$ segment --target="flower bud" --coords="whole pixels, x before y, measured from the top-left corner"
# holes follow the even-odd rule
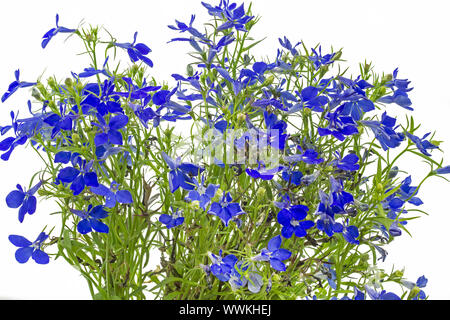
[[[71,78],[66,78],[65,81],[65,85],[69,88],[71,88],[73,86],[73,82]]]
[[[188,64],[186,70],[187,68],[186,72],[187,70],[187,74],[189,77],[193,76],[194,72],[194,70],[191,64]]]
[[[391,81],[393,79],[393,75],[392,74],[388,74],[386,75],[382,78],[382,82],[386,83],[387,82]]]
[[[258,199],[262,199],[266,194],[266,191],[264,187],[260,187],[257,189],[256,196]]]
[[[384,187],[383,184],[379,183],[378,183],[376,187],[377,191],[381,193],[382,192],[384,191]]]
[[[239,113],[237,117],[238,119],[238,121],[243,122],[246,120],[246,115],[243,113]]]
[[[303,108],[303,113],[306,117],[307,116],[311,115],[311,109],[307,107]]]
[[[265,80],[263,84],[263,87],[270,86],[274,81],[274,76],[270,75],[272,76],[270,76],[267,78]]]
[[[416,297],[420,292],[421,290],[419,287],[415,286],[411,291],[409,296],[412,298]]]
[[[78,133],[73,133],[72,135],[72,139],[74,143],[76,143],[80,142],[80,137]]]
[[[398,270],[394,271],[393,275],[394,277],[399,279],[403,278],[404,272],[403,270]]]
[[[32,97],[39,101],[43,100],[42,99],[41,95],[40,94],[39,90],[33,87],[32,90]]]

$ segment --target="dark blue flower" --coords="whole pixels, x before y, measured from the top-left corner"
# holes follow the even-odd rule
[[[16,80],[12,82],[9,86],[7,90],[2,96],[1,101],[3,102],[7,99],[20,88],[23,88],[32,86],[36,85],[36,82],[32,83],[32,82],[19,81],[20,74],[20,70],[19,69],[15,71],[15,78]]]
[[[293,233],[298,237],[305,237],[307,234],[307,230],[314,226],[314,222],[309,220],[304,220],[306,217],[309,210],[308,206],[300,205],[293,205],[288,208],[285,208],[279,211],[277,217],[278,222],[283,226],[282,228],[281,235],[285,238],[291,238]]]
[[[353,121],[352,117],[343,115],[342,112],[343,106],[338,108],[333,112],[329,112],[324,116],[328,121],[328,127],[326,128],[319,127],[318,132],[320,136],[333,135],[337,140],[344,141],[346,136],[355,134],[359,133],[357,124]]]
[[[311,49],[313,53],[313,55],[309,56],[309,61],[310,59],[313,63],[316,69],[320,68],[321,66],[330,64],[334,62],[333,58],[335,55],[335,53],[323,55],[322,57],[321,46],[319,46],[319,50],[318,54],[317,51],[313,48]]]
[[[109,233],[109,227],[99,220],[108,217],[108,212],[105,210],[103,205],[99,205],[94,207],[90,204],[86,211],[71,209],[71,212],[81,218],[77,225],[77,231],[82,234],[86,234],[94,230],[101,233]]]
[[[422,290],[420,289],[426,287],[427,283],[428,283],[428,279],[423,275],[424,276],[419,277],[415,283],[408,281],[404,280],[403,279],[402,284],[413,292],[413,289],[416,293],[418,291],[412,299],[413,300],[422,300],[426,299],[426,293]]]
[[[146,55],[151,52],[151,49],[146,45],[142,43],[136,43],[137,36],[137,32],[136,31],[134,35],[134,39],[133,43],[118,43],[114,42],[113,45],[117,47],[119,47],[126,50],[132,62],[142,61],[150,67],[153,67],[153,63]]]
[[[390,148],[398,147],[405,138],[404,134],[395,132],[395,127],[396,119],[388,116],[385,111],[382,115],[382,120],[380,121],[367,120],[362,120],[361,123],[371,128],[376,138],[380,143],[382,148],[386,151]]]
[[[393,73],[393,78],[384,85],[393,90],[393,94],[384,96],[379,99],[378,98],[378,102],[385,103],[395,103],[400,106],[408,110],[414,110],[410,107],[412,103],[408,96],[407,92],[411,91],[414,88],[408,88],[410,81],[407,79],[397,79],[398,72],[398,68],[396,68]]]
[[[6,203],[9,208],[19,208],[18,220],[23,223],[24,218],[27,213],[31,215],[35,212],[36,208],[37,201],[34,195],[41,186],[42,182],[40,181],[28,191],[25,191],[20,184],[17,184],[17,190],[12,191],[7,195],[6,199]]]
[[[336,207],[340,209],[340,211],[345,211],[345,205],[349,204],[354,202],[354,199],[352,195],[344,190],[343,183],[341,180],[337,180],[332,176],[330,176],[330,189],[332,197],[332,201],[331,205],[336,213],[337,211]]]
[[[107,124],[105,120],[101,115],[97,115],[97,119],[99,120],[99,123],[91,123],[99,128],[100,128],[101,132],[97,133],[94,138],[94,142],[97,147],[107,143],[111,144],[122,145],[123,143],[122,133],[119,130],[125,127],[128,123],[129,118],[125,115],[120,114],[115,116],[112,116]]]
[[[15,256],[16,260],[20,263],[26,263],[31,256],[35,262],[39,264],[45,264],[49,263],[49,256],[43,251],[41,249],[42,243],[49,237],[42,231],[34,242],[28,240],[22,236],[16,235],[10,235],[8,238],[11,243],[20,249],[16,249]]]
[[[400,300],[402,299],[395,294],[390,292],[385,291],[387,290],[383,290],[380,292],[378,292],[374,289],[366,285],[365,288],[367,293],[372,300]]]
[[[224,17],[227,21],[218,27],[216,31],[221,31],[226,30],[233,27],[237,30],[247,32],[245,28],[246,23],[253,19],[253,16],[249,16],[245,15],[244,4],[241,4],[238,8],[236,3],[229,4],[229,1],[221,1],[219,5],[214,7],[207,3],[203,2],[202,3],[203,6],[208,9],[208,13],[213,16]]]
[[[274,177],[274,175],[283,169],[283,166],[278,166],[273,168],[267,169],[263,164],[263,167],[261,167],[261,163],[259,163],[257,169],[252,169],[248,168],[245,170],[248,175],[255,179],[270,180]]]
[[[425,134],[422,138],[420,138],[408,132],[406,132],[406,136],[416,145],[420,152],[424,154],[424,155],[431,156],[431,154],[426,150],[438,149],[439,147],[438,146],[433,144],[429,141],[424,139],[426,139],[430,133]]]
[[[336,206],[332,206],[332,195],[328,195],[321,190],[319,190],[319,194],[320,202],[316,211],[315,214],[319,216],[319,218],[316,222],[317,229],[322,231],[326,233],[330,238],[335,233],[339,233],[343,231],[343,227],[342,224],[335,222],[334,215],[335,217],[335,213],[338,213],[342,211],[342,209]]]
[[[193,190],[189,191],[188,195],[185,199],[191,202],[195,201],[199,201],[198,202],[201,209],[206,210],[207,207],[216,193],[219,188],[219,185],[211,184],[210,184],[206,187],[205,188],[204,181],[204,177],[202,177],[201,183],[199,183],[195,180],[194,179],[194,183],[196,186],[196,190]]]
[[[63,27],[59,26],[59,16],[60,15],[56,14],[56,28],[53,28],[44,34],[43,39],[41,44],[42,48],[45,48],[49,42],[53,37],[59,33],[72,33],[78,31],[75,29],[70,29]]]
[[[105,197],[106,203],[105,201],[105,206],[109,208],[115,207],[116,203],[127,204],[133,203],[132,194],[127,190],[118,190],[119,184],[113,181],[109,188],[101,184],[97,186],[91,186],[90,190],[95,194]]]
[[[184,223],[184,217],[181,216],[182,212],[177,209],[174,211],[171,207],[172,213],[173,214],[161,214],[159,218],[159,221],[165,225],[168,229],[176,227]]]
[[[325,111],[323,107],[330,101],[325,95],[320,95],[320,91],[317,87],[311,86],[307,87],[302,89],[301,93],[296,92],[301,98],[300,102],[291,107],[287,112],[289,113],[293,113],[302,109],[307,108],[317,112],[321,112]]]
[[[208,212],[210,214],[218,216],[227,227],[229,222],[229,221],[240,215],[246,213],[242,209],[239,203],[232,203],[233,200],[229,192],[223,192],[223,196],[219,202],[213,202]]]
[[[289,250],[281,248],[282,238],[278,235],[271,239],[268,243],[267,248],[262,249],[261,253],[253,258],[253,260],[258,261],[269,261],[272,268],[278,271],[286,271],[286,265],[282,262],[290,258],[292,253]]]
[[[212,262],[211,269],[211,273],[215,276],[221,281],[227,281],[231,278],[231,273],[237,261],[237,257],[231,254],[226,256],[222,258],[222,250],[219,250],[219,256],[209,252],[209,256]]]
[[[67,183],[71,184],[70,188],[73,192],[74,195],[78,195],[84,190],[85,186],[98,187],[99,185],[96,172],[90,170],[92,169],[93,161],[86,162],[86,160],[82,160],[81,157],[77,157],[74,162],[78,165],[80,169],[73,167],[67,167],[60,170],[57,177],[57,182]]]
[[[290,53],[294,56],[298,55],[298,51],[295,49],[299,44],[300,46],[301,42],[296,43],[294,47],[292,44],[286,36],[285,35],[283,39],[280,38],[278,39],[281,46],[286,49],[290,51]]]
[[[163,150],[161,153],[164,160],[168,165],[170,170],[169,175],[169,186],[172,193],[176,191],[180,187],[186,190],[195,190],[195,185],[193,177],[197,176],[204,171],[204,168],[191,163],[186,162],[182,163],[180,156],[175,160],[171,159]]]
[[[434,171],[435,174],[449,174],[450,172],[450,165],[444,167],[442,167],[435,170]]]
[[[358,161],[359,163],[359,157],[355,154],[351,153],[342,158],[338,159],[334,161],[334,165],[340,169],[342,170],[349,171],[355,171],[359,170],[360,165],[359,167]],[[340,157],[339,153],[338,156]]]

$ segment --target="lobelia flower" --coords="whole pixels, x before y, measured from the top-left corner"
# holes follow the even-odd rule
[[[93,165],[93,160],[86,162],[86,160],[82,160],[81,157],[76,157],[73,162],[73,167],[67,167],[60,170],[57,177],[57,182],[67,183],[71,184],[70,188],[73,192],[74,195],[78,195],[84,190],[85,186],[98,187],[99,185],[96,172],[91,170]],[[80,169],[74,167],[77,163]]]
[[[55,113],[53,113],[45,118],[43,122],[47,124],[48,126],[53,128],[51,134],[51,135],[52,140],[61,130],[70,131],[72,130],[73,124],[73,120],[76,116],[72,114],[65,115],[65,111],[62,105],[60,108],[60,112],[61,116]]]
[[[286,271],[286,267],[283,262],[291,257],[291,253],[289,250],[281,248],[282,239],[280,235],[278,235],[271,239],[268,243],[267,248],[262,249],[261,253],[253,258],[253,260],[258,261],[269,261],[272,268],[278,271]]]
[[[28,135],[24,132],[19,131],[19,124],[17,119],[18,113],[16,117],[13,112],[10,113],[12,120],[12,126],[3,127],[2,134],[8,131],[12,128],[14,129],[15,137],[8,137],[0,142],[0,151],[7,151],[1,155],[1,160],[8,161],[12,152],[17,146],[25,144],[28,139]]]
[[[320,45],[319,48],[319,52],[318,54],[314,48],[311,49],[313,53],[313,55],[308,57],[310,61],[312,61],[316,69],[317,69],[324,65],[332,64],[335,61],[333,60],[332,60],[335,55],[335,53],[329,54],[324,55],[326,56],[322,56],[321,47]]]
[[[433,144],[429,141],[424,139],[431,133],[429,133],[425,134],[422,138],[420,138],[408,132],[406,132],[406,136],[413,142],[422,154],[426,155],[431,157],[431,154],[426,150],[438,149],[439,147],[438,146]]]
[[[393,90],[393,94],[384,96],[379,99],[378,98],[378,102],[390,104],[391,103],[395,103],[400,106],[408,110],[413,111],[414,109],[410,107],[412,103],[408,96],[407,92],[411,91],[414,88],[408,88],[410,81],[407,79],[397,79],[398,72],[398,68],[396,68],[393,73],[393,79],[385,84],[385,86]]]
[[[97,115],[97,119],[99,120],[99,123],[93,123],[91,124],[100,128],[101,132],[97,133],[94,138],[94,142],[97,147],[107,143],[112,144],[122,145],[123,143],[122,133],[119,130],[123,128],[127,125],[129,118],[125,115],[120,114],[110,118],[108,125],[101,115]]]
[[[365,288],[367,293],[372,300],[400,300],[402,299],[395,294],[390,292],[385,291],[387,290],[383,290],[380,292],[378,292],[374,289],[366,285]]]
[[[344,208],[346,204],[353,203],[354,201],[353,195],[345,191],[344,190],[343,183],[341,180],[337,180],[332,176],[331,175],[329,179],[330,181],[330,189],[332,197],[332,202],[331,206],[334,207],[334,211],[336,212],[336,207],[340,209],[341,211],[345,211],[345,208]]]
[[[195,186],[193,177],[198,175],[204,171],[204,169],[194,164],[186,162],[182,163],[180,156],[175,160],[171,159],[163,150],[161,153],[164,160],[170,168],[169,177],[169,184],[170,190],[173,194],[179,187],[181,187],[186,190],[194,190]]]
[[[300,154],[296,154],[284,157],[285,161],[292,162],[297,161],[301,161],[308,164],[314,165],[322,163],[324,160],[323,158],[319,158],[319,156],[318,152],[313,149],[308,149],[303,152],[302,148],[298,145],[297,148],[300,152]]]
[[[95,75],[102,74],[109,78],[111,78],[112,77],[105,68],[106,68],[106,65],[109,59],[109,57],[107,57],[103,65],[102,69],[96,69],[92,67],[86,68],[85,68],[83,72],[82,72],[77,75],[81,78],[87,78]]]
[[[31,215],[36,211],[36,207],[37,201],[34,195],[41,186],[43,181],[39,181],[38,183],[29,190],[25,191],[20,184],[17,184],[17,190],[12,191],[7,195],[6,199],[6,203],[9,208],[19,208],[18,220],[22,223],[24,218],[27,213]]]
[[[103,205],[98,205],[94,207],[91,203],[85,211],[71,209],[71,212],[81,218],[77,225],[77,231],[81,234],[86,234],[94,230],[101,233],[109,233],[109,227],[99,220],[108,217],[108,212],[105,210]]]
[[[8,238],[11,243],[20,249],[16,249],[15,256],[16,260],[20,263],[26,263],[30,257],[38,264],[45,264],[49,263],[49,258],[48,254],[41,250],[42,243],[49,237],[43,232],[41,232],[33,243],[25,238],[25,237],[17,235],[10,235]]]
[[[343,106],[337,108],[334,112],[329,112],[324,116],[328,121],[328,127],[326,128],[319,127],[318,132],[320,136],[333,135],[337,140],[344,141],[347,136],[359,133],[358,126],[350,116],[346,116],[342,114]]]
[[[304,220],[306,217],[309,210],[308,206],[302,205],[293,205],[288,208],[284,208],[278,212],[277,219],[278,223],[282,225],[282,229],[281,234],[284,238],[291,238],[293,233],[297,237],[305,237],[307,234],[307,230],[314,226],[314,222],[309,220]]]
[[[105,197],[106,201],[105,202],[105,206],[109,208],[115,207],[116,203],[127,204],[133,203],[132,194],[127,190],[118,190],[119,184],[113,180],[109,188],[101,184],[97,186],[91,186],[90,190],[95,194]]]
[[[415,283],[414,283],[410,281],[403,280],[402,283],[404,286],[411,290],[411,294],[413,294],[414,295],[412,299],[413,300],[422,300],[426,298],[425,292],[420,289],[426,287],[427,283],[428,283],[428,279],[423,275],[423,276],[419,277]]]
[[[319,190],[319,194],[320,202],[317,209],[315,214],[319,216],[319,218],[316,222],[317,229],[322,231],[326,233],[330,238],[334,233],[338,233],[342,232],[343,228],[342,224],[336,223],[334,219],[335,213],[339,212],[342,210],[337,207],[332,207],[332,196],[327,195],[321,190]]]
[[[299,44],[300,46],[301,42],[299,42],[294,46],[292,46],[291,42],[287,38],[285,35],[283,39],[280,38],[278,39],[281,46],[286,49],[289,50],[292,55],[295,56],[299,54],[297,50],[295,49]]]
[[[274,176],[277,173],[283,169],[283,166],[278,166],[273,168],[267,169],[263,164],[264,168],[261,168],[261,162],[259,162],[258,165],[258,169],[252,169],[248,168],[245,170],[248,175],[255,179],[267,180],[271,180]]]
[[[249,16],[245,15],[245,11],[243,2],[238,8],[235,2],[230,4],[228,0],[225,0],[220,2],[219,6],[214,7],[207,3],[202,2],[203,6],[208,9],[208,13],[213,16],[224,17],[227,21],[218,27],[216,31],[221,31],[226,30],[233,27],[237,30],[247,32],[245,28],[246,23],[253,19],[253,16]]]
[[[305,108],[309,108],[313,111],[320,112],[324,111],[323,107],[330,101],[325,95],[320,95],[320,91],[317,87],[310,86],[302,89],[301,93],[296,93],[301,97],[301,101],[288,110],[287,113],[290,114],[296,112]]]
[[[137,36],[138,32],[134,32],[134,39],[133,43],[118,43],[114,42],[113,45],[117,47],[119,47],[126,50],[132,62],[142,61],[150,67],[153,67],[153,63],[146,55],[151,52],[151,49],[146,45],[142,43],[136,43]]]
[[[359,236],[359,231],[357,227],[352,225],[348,225],[348,220],[347,218],[346,224],[343,225],[343,229],[342,233],[344,238],[347,242],[352,244],[359,245],[360,241],[357,239]]]
[[[237,261],[237,257],[231,254],[226,256],[222,258],[222,250],[220,250],[218,256],[210,252],[208,254],[212,262],[211,269],[211,273],[215,276],[221,281],[227,282],[231,277],[231,273]]]
[[[59,26],[59,16],[60,15],[56,14],[56,28],[53,28],[44,34],[43,39],[41,44],[42,48],[45,48],[49,42],[53,37],[59,33],[72,33],[78,31],[75,29],[71,29]]]
[[[229,221],[240,215],[246,213],[242,209],[239,203],[233,203],[232,200],[233,200],[229,192],[223,192],[223,196],[219,202],[213,202],[208,212],[210,214],[218,216],[227,227],[229,222]]]
[[[300,171],[295,171],[290,167],[285,167],[285,168],[282,173],[282,179],[289,183],[290,184],[294,184],[292,185],[298,186],[302,183],[303,173]]]
[[[3,103],[7,99],[20,88],[23,88],[33,86],[37,84],[35,81],[34,83],[30,82],[21,81],[19,80],[20,74],[20,69],[16,70],[14,74],[16,80],[12,82],[9,86],[7,90],[2,96],[1,100]]]
[[[340,158],[340,154],[338,152],[337,155],[339,159],[333,161],[333,164],[340,169],[346,171],[355,171],[359,170],[360,167],[358,163],[359,161],[359,157],[355,154],[351,153],[347,155],[343,158]]]
[[[176,227],[182,224],[183,224],[185,218],[181,216],[182,212],[181,213],[177,207],[176,211],[174,211],[171,207],[172,213],[173,214],[161,214],[159,218],[159,221],[165,225],[169,229]]]
[[[201,180],[201,183],[199,183],[195,180],[193,180],[195,185],[196,185],[196,190],[193,190],[189,191],[188,195],[185,199],[191,202],[198,201],[200,208],[204,209],[205,211],[207,207],[211,201],[214,197],[216,193],[219,188],[219,185],[211,184],[210,184],[206,187],[205,188],[204,181],[204,175]]]
[[[192,26],[195,19],[195,15],[191,15],[191,19],[190,20],[189,25],[186,24],[177,20],[175,20],[176,26],[170,25],[168,27],[173,30],[180,31],[180,33],[187,32],[191,34],[194,37],[198,38],[202,40],[202,43],[206,43],[206,44],[210,43],[210,41],[207,37]],[[168,42],[179,41],[189,41],[192,39],[186,38],[175,38]]]
[[[393,148],[398,147],[405,138],[404,134],[395,132],[395,127],[396,119],[389,116],[388,117],[385,111],[382,115],[382,120],[380,121],[366,120],[362,120],[361,123],[371,128],[376,138],[380,143],[384,151],[388,150],[389,148]]]
[[[437,169],[433,171],[433,173],[438,174],[449,174],[450,172],[450,166],[444,166],[446,167],[442,167]]]

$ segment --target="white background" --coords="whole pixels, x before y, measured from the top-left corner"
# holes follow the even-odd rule
[[[416,121],[422,123],[419,134],[437,130],[436,140],[447,140],[440,146],[443,153],[433,152],[435,160],[447,156],[446,164],[450,164],[450,103],[448,78],[450,74],[449,57],[450,6],[447,0],[412,1],[386,0],[371,1],[353,0],[290,1],[286,0],[267,1],[253,0],[253,13],[263,17],[253,31],[254,38],[268,37],[255,52],[256,56],[275,57],[279,37],[286,35],[294,43],[302,39],[310,48],[320,41],[325,54],[331,46],[344,48],[343,58],[354,67],[365,59],[375,62],[376,71],[389,73],[399,66],[399,78],[410,78],[414,89],[411,93]],[[179,35],[166,27],[177,19],[188,23],[191,13],[198,15],[194,26],[199,28],[208,18],[199,1],[168,0],[164,1],[92,1],[79,0],[75,1],[2,1],[0,8],[0,90],[2,95],[13,78],[14,69],[21,68],[21,80],[34,81],[45,71],[44,79],[54,74],[62,81],[71,71],[80,72],[85,66],[85,57],[76,56],[75,52],[81,52],[80,43],[74,38],[64,43],[65,35],[60,35],[53,39],[44,51],[40,46],[42,35],[54,25],[55,14],[60,13],[60,26],[76,28],[82,19],[93,25],[103,25],[121,42],[132,42],[133,33],[139,30],[138,41],[148,44],[153,51],[150,56],[156,65],[152,72],[156,78],[169,80],[172,73],[184,73],[185,62],[190,59],[185,53],[191,49],[186,43],[165,44],[169,39]],[[89,299],[90,295],[83,279],[77,272],[60,259],[44,266],[38,265],[31,260],[22,266],[14,260],[15,247],[10,244],[7,238],[9,234],[19,234],[33,240],[47,223],[49,227],[58,222],[58,217],[48,215],[57,208],[49,201],[38,203],[37,214],[25,217],[23,225],[17,221],[17,210],[7,208],[4,199],[17,183],[27,186],[32,174],[41,168],[40,160],[28,150],[17,148],[10,161],[0,163],[0,298],[27,299]],[[450,184],[435,177],[421,188],[419,195],[425,203],[422,208],[431,214],[408,224],[413,238],[405,234],[388,246],[389,255],[384,265],[388,270],[392,264],[399,269],[406,267],[406,276],[413,281],[423,274],[430,280],[426,290],[431,299],[450,299],[448,267],[450,261],[448,228],[450,224],[449,200],[450,196]],[[26,88],[13,96],[0,107],[0,125],[9,124],[9,110],[21,110],[22,117],[27,113],[26,102],[28,98]],[[419,161],[406,161],[402,168],[413,174],[413,186],[426,172],[426,166]],[[389,114],[404,114],[403,109],[390,105]]]

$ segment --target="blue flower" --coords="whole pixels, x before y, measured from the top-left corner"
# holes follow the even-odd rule
[[[312,48],[313,55],[311,56],[309,56],[309,60],[312,61],[316,69],[320,68],[321,66],[330,64],[334,62],[333,58],[335,55],[335,53],[329,54],[324,55],[326,56],[322,56],[321,47],[320,45],[319,47],[319,53],[317,53],[315,49]]]
[[[365,288],[367,293],[372,300],[400,300],[402,299],[395,294],[390,292],[385,291],[387,290],[383,290],[380,292],[378,292],[372,288],[366,285]]]
[[[7,99],[20,88],[23,88],[32,86],[36,85],[36,82],[32,83],[32,82],[19,81],[20,74],[20,70],[19,69],[15,71],[15,78],[16,80],[12,82],[9,86],[7,90],[2,96],[1,101],[3,102]]]
[[[425,134],[422,138],[420,138],[408,132],[406,132],[406,136],[416,145],[420,152],[424,154],[424,155],[431,156],[431,154],[426,150],[438,149],[439,147],[433,144],[429,141],[424,139],[431,133],[429,133]]]
[[[339,233],[343,231],[343,227],[342,224],[335,222],[334,218],[335,214],[341,211],[341,208],[332,205],[332,196],[327,195],[321,190],[319,190],[319,194],[320,202],[317,209],[315,214],[319,216],[319,218],[316,222],[317,229],[322,231],[326,233],[330,238],[335,233]]]
[[[204,177],[202,177],[202,181],[201,184],[194,180],[194,184],[196,185],[196,190],[193,190],[189,191],[188,195],[185,199],[191,202],[195,201],[199,201],[199,206],[205,211],[208,205],[209,204],[219,188],[219,185],[211,184],[206,187],[204,185]]]
[[[192,177],[196,176],[205,170],[204,169],[194,164],[186,162],[182,163],[179,156],[175,161],[162,151],[161,153],[163,158],[169,167],[170,170],[169,175],[169,186],[172,193],[176,191],[180,187],[186,190],[194,190],[195,186],[194,180]]]
[[[253,19],[253,16],[249,16],[245,15],[244,3],[237,7],[236,3],[229,4],[229,0],[225,0],[220,2],[219,6],[214,7],[209,4],[202,2],[203,6],[208,9],[208,13],[213,16],[224,17],[227,21],[218,27],[216,31],[221,31],[226,30],[233,27],[237,30],[247,32],[245,28],[246,23]]]
[[[31,256],[35,262],[39,264],[45,264],[49,263],[49,256],[45,252],[41,250],[41,244],[49,237],[42,231],[34,242],[28,240],[22,236],[16,235],[10,235],[8,238],[11,243],[20,248],[16,250],[15,255],[16,260],[20,263],[26,263]]]
[[[151,49],[146,45],[142,43],[136,43],[137,36],[137,32],[136,31],[134,35],[134,39],[133,43],[118,43],[114,42],[113,45],[117,47],[119,47],[126,50],[132,62],[142,61],[150,67],[153,67],[153,63],[146,55],[151,52]]]
[[[37,201],[34,195],[41,186],[42,182],[40,181],[28,191],[24,191],[21,185],[17,183],[17,190],[12,191],[7,195],[6,199],[6,203],[9,208],[19,208],[19,213],[18,218],[20,222],[23,222],[24,218],[27,213],[31,215],[35,212],[36,208]]]
[[[277,217],[278,222],[283,226],[282,228],[281,235],[285,238],[291,238],[293,233],[298,237],[305,237],[307,234],[307,230],[314,226],[314,222],[309,220],[304,220],[306,217],[309,210],[308,206],[300,205],[293,205],[288,208],[285,208],[279,211]]]
[[[352,244],[359,245],[360,241],[357,239],[359,236],[359,231],[357,227],[352,225],[348,225],[348,218],[347,220],[347,224],[343,225],[343,229],[342,233],[344,238],[347,242]]]
[[[93,161],[86,162],[86,160],[83,160],[78,156],[75,161],[78,165],[80,169],[73,167],[67,167],[60,170],[57,177],[57,182],[67,183],[71,183],[70,189],[72,190],[74,195],[78,195],[84,190],[85,186],[95,187],[99,186],[96,172],[90,170],[92,169]]]
[[[42,48],[45,48],[49,42],[53,37],[59,33],[72,33],[78,31],[75,29],[69,29],[64,27],[60,27],[58,23],[59,21],[59,16],[60,15],[56,14],[56,28],[53,28],[44,34],[43,39],[41,44]]]
[[[318,132],[320,136],[333,135],[337,140],[344,141],[346,136],[355,134],[359,133],[357,125],[352,118],[353,117],[343,115],[342,112],[343,106],[338,108],[333,112],[329,112],[324,116],[328,121],[328,127],[326,128],[319,127]]]
[[[172,214],[161,214],[159,218],[159,221],[165,225],[168,229],[176,227],[184,223],[184,217],[181,216],[182,212],[178,210],[180,209],[176,209],[176,211],[173,211],[173,208],[171,208],[172,212]]]
[[[314,165],[322,163],[324,160],[323,158],[319,158],[319,153],[313,149],[308,149],[303,152],[302,148],[298,145],[297,148],[300,152],[300,154],[296,154],[288,156],[285,156],[284,159],[289,162],[300,161],[301,161],[308,164]]]
[[[331,206],[335,209],[334,210],[335,213],[338,207],[340,211],[345,211],[345,205],[346,205],[355,201],[352,195],[344,190],[343,183],[341,180],[337,180],[332,176],[330,176],[330,189],[332,197],[332,202]]]
[[[446,167],[442,167],[435,170],[434,171],[435,174],[449,174],[450,172],[450,166],[444,166]]]
[[[395,128],[396,119],[388,116],[385,111],[382,115],[382,121],[362,120],[361,123],[371,128],[376,138],[380,143],[382,148],[386,151],[390,148],[398,147],[405,138],[404,134],[395,132]]]
[[[282,262],[290,258],[292,253],[289,250],[281,248],[282,238],[278,235],[271,239],[268,243],[267,248],[262,249],[260,254],[253,258],[253,260],[258,261],[269,261],[272,268],[278,271],[286,271],[286,265]]]
[[[211,273],[215,276],[221,281],[226,281],[230,280],[232,270],[233,270],[236,263],[238,261],[237,257],[231,254],[226,256],[222,258],[222,250],[219,250],[219,256],[209,252],[209,256],[212,262],[211,269]]]
[[[299,44],[300,46],[301,42],[298,42],[294,47],[289,40],[285,35],[283,39],[280,38],[278,39],[281,46],[286,49],[289,50],[292,55],[295,56],[299,54],[297,50],[295,49]]]
[[[122,133],[119,130],[123,128],[127,125],[129,118],[125,115],[120,114],[115,116],[111,117],[108,124],[106,122],[102,116],[98,115],[97,116],[99,123],[91,123],[100,128],[101,132],[97,133],[94,138],[94,142],[97,147],[107,143],[111,144],[122,145],[123,143]]]
[[[333,163],[340,169],[346,171],[355,171],[359,170],[360,165],[359,167],[358,161],[359,163],[359,158],[356,154],[350,153],[343,158],[335,160]],[[338,156],[340,157],[339,153]]]
[[[426,287],[427,283],[428,283],[428,279],[423,275],[424,276],[419,277],[415,283],[408,281],[405,280],[401,282],[404,286],[411,290],[415,289],[416,287],[418,288],[422,288]],[[419,292],[411,299],[414,300],[422,300],[426,298],[426,293],[422,290],[418,290]]]
[[[407,92],[411,91],[414,88],[408,88],[410,82],[406,79],[397,79],[398,69],[397,67],[393,73],[393,79],[385,84],[385,86],[393,90],[393,94],[384,96],[379,99],[378,98],[378,102],[385,103],[395,103],[400,106],[408,110],[412,111],[414,109],[410,107],[412,103],[408,96]]]
[[[108,212],[105,210],[103,205],[99,205],[94,207],[90,204],[86,211],[71,209],[71,212],[81,218],[77,225],[77,231],[82,234],[86,234],[94,230],[101,233],[109,233],[109,227],[99,220],[108,217]]]
[[[245,170],[248,175],[255,179],[270,180],[274,177],[274,175],[283,169],[283,166],[279,166],[272,168],[268,169],[264,166],[265,167],[261,168],[261,163],[258,164],[258,169],[252,169],[248,168]]]
[[[229,192],[223,192],[223,196],[219,202],[213,202],[208,212],[210,214],[218,216],[227,227],[229,222],[229,221],[237,216],[246,213],[242,209],[239,203],[232,203],[233,200]]]
[[[301,93],[296,93],[301,97],[301,101],[290,108],[287,112],[288,114],[307,108],[317,112],[323,112],[324,110],[323,106],[325,106],[330,100],[324,95],[319,95],[320,91],[317,87],[309,86],[302,89]]]
[[[133,203],[132,194],[127,190],[118,190],[119,184],[113,181],[109,188],[101,184],[97,186],[91,186],[90,190],[97,195],[104,196],[106,200],[105,205],[106,207],[111,208],[115,207],[116,203],[127,204]]]

